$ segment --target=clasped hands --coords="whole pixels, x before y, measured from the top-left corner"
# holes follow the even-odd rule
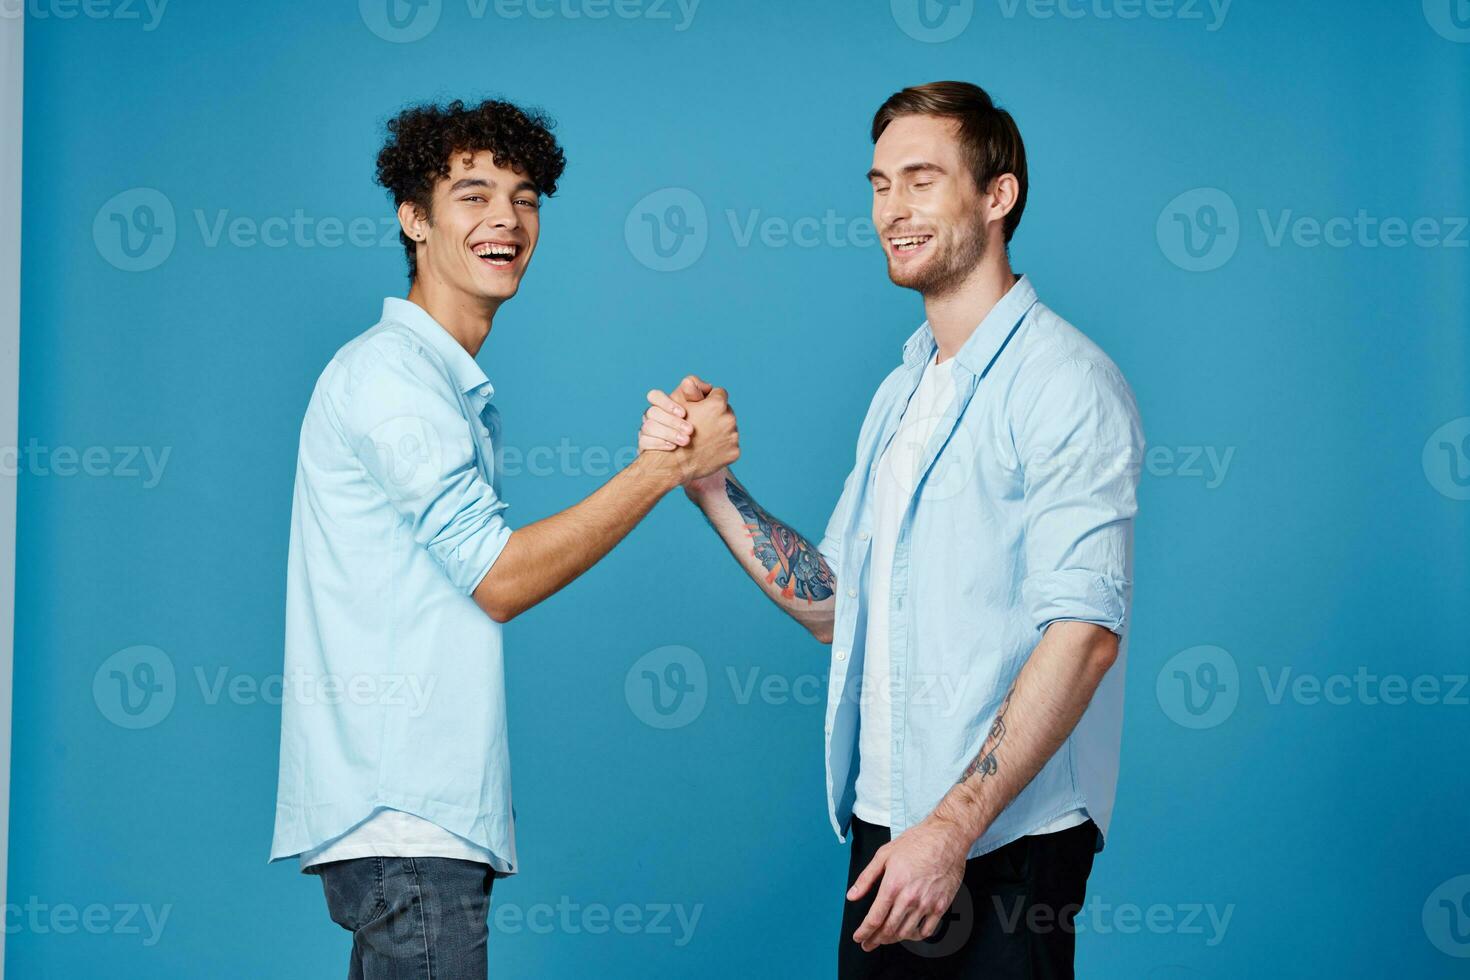
[[[739,436],[737,423],[725,389],[713,386],[694,375],[689,375],[680,382],[671,395],[655,388],[648,393],[649,408],[645,411],[638,441],[639,452],[670,452],[679,469],[679,482],[690,494],[707,485],[723,486],[725,469],[739,458]]]

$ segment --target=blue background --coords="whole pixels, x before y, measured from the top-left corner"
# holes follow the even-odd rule
[[[680,15],[590,18],[575,0],[544,18],[445,0],[433,31],[412,42],[373,33],[373,3],[170,3],[156,24],[31,0],[27,31],[20,445],[169,449],[162,481],[21,469],[7,964],[10,977],[323,977],[344,973],[349,938],[327,919],[318,881],[266,860],[273,818],[280,708],[259,696],[208,696],[220,672],[258,685],[280,671],[286,537],[298,426],[315,376],[339,345],[374,322],[383,296],[405,288],[399,248],[209,243],[218,217],[383,218],[390,208],[371,178],[383,120],[409,100],[500,95],[549,109],[570,160],[561,193],[544,208],[540,257],[482,353],[513,448],[629,446],[648,390],[696,370],[729,387],[744,435],[740,475],[767,507],[815,537],[836,500],[868,398],[923,315],[918,298],[889,284],[875,245],[740,243],[747,221],[866,217],[870,114],[897,87],[951,76],[980,82],[1017,116],[1031,156],[1031,197],[1012,255],[1048,303],[1108,350],[1135,387],[1151,446],[1169,448],[1143,477],[1123,764],[1114,829],[1089,886],[1106,906],[1168,907],[1176,926],[1154,928],[1103,909],[1078,943],[1084,977],[1465,976],[1469,949],[1431,892],[1466,893],[1466,704],[1274,701],[1259,674],[1461,676],[1470,668],[1470,510],[1449,467],[1430,434],[1470,413],[1470,248],[1460,247],[1271,244],[1281,216],[1447,218],[1470,213],[1466,168],[1470,46],[1438,31],[1419,3],[1235,2],[1226,15],[1113,17],[1110,1],[1071,18],[994,0],[952,10],[965,29],[942,43],[910,36],[904,4],[702,2],[683,31]],[[508,686],[523,875],[496,885],[495,907],[681,904],[701,911],[691,942],[645,929],[596,935],[577,925],[499,930],[492,938],[493,976],[718,977],[830,975],[847,857],[824,817],[821,703],[739,696],[728,671],[825,691],[826,651],[770,608],[677,494],[588,576],[508,627]],[[633,661],[662,645],[689,646],[708,670],[705,710],[682,729],[643,724],[623,691]],[[155,725],[128,730],[93,679],[111,654],[140,643],[160,649],[177,676],[176,700]],[[660,273],[625,224],[642,198],[664,188],[687,188],[704,207],[705,248],[686,269]],[[156,189],[174,210],[175,246],[153,268],[128,272],[105,234],[110,199],[136,188]],[[1238,671],[1235,709],[1202,729],[1178,723],[1169,658],[1203,644],[1223,648]],[[1181,269],[1171,201],[1200,187],[1221,190],[1238,210],[1236,251],[1209,272]],[[559,511],[599,485],[598,456],[580,452],[550,475],[511,475],[504,489],[518,523]],[[169,908],[158,942],[114,910],[94,931],[26,920],[24,905]],[[1234,453],[1222,480],[1186,463],[1190,446]],[[1192,905],[1232,916],[1221,939],[1201,916],[1180,928]]]

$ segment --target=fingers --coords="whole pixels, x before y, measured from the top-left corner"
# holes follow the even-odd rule
[[[645,411],[642,429],[642,434],[654,436],[681,445],[688,445],[694,427],[689,421],[673,415],[661,408],[652,405]]]
[[[876,851],[873,858],[848,891],[846,897],[848,901],[854,901],[866,894],[874,883],[880,877],[887,862],[888,852],[886,845]]]
[[[646,396],[651,406],[645,411],[638,439],[638,450],[669,451],[688,444],[694,427],[686,419],[687,412],[683,405],[658,389],[651,389]]]
[[[683,405],[659,389],[651,389],[647,395],[647,399],[651,406],[657,408],[670,415],[680,418],[686,417],[686,412]]]
[[[684,378],[680,385],[681,392],[685,395],[687,400],[699,400],[709,393],[712,386],[695,375],[689,375]]]
[[[873,905],[853,936],[854,941],[860,944],[865,951],[870,951],[882,943],[880,936],[886,932],[896,896],[896,888],[885,883],[879,887],[879,891]]]
[[[656,451],[670,451],[677,448],[676,444],[660,437],[645,435],[640,430],[637,447],[640,452],[651,450]]]
[[[943,913],[925,916],[920,925],[919,934],[916,938],[921,941],[926,940],[933,936],[937,930],[939,925],[943,920]]]
[[[895,894],[887,916],[874,935],[869,938],[872,947],[898,942],[910,938],[910,930],[917,931],[918,921],[921,916],[912,896],[902,889],[895,887]]]
[[[909,906],[906,912],[902,909],[896,909],[890,916],[890,924],[900,922],[903,923],[892,930],[892,937],[887,941],[916,941],[922,939],[921,929],[924,918],[924,912],[916,906]]]

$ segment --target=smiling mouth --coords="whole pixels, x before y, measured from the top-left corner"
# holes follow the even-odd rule
[[[888,239],[891,251],[896,254],[911,254],[921,249],[932,239],[933,235],[915,235],[913,236],[893,237]]]
[[[472,253],[481,261],[491,266],[502,268],[511,265],[519,254],[521,246],[515,243],[501,242],[482,242],[471,246]]]

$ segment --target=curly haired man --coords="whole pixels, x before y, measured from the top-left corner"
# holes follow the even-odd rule
[[[396,204],[411,279],[407,299],[386,298],[379,322],[338,350],[316,383],[301,430],[289,545],[282,736],[273,860],[297,857],[303,870],[321,877],[331,918],[353,934],[350,978],[466,978],[487,976],[488,900],[493,879],[517,872],[505,706],[502,624],[556,592],[601,559],[674,487],[722,469],[738,457],[738,433],[723,391],[715,388],[681,420],[688,443],[673,453],[643,454],[581,503],[514,531],[504,518],[495,448],[501,432],[491,384],[475,360],[501,305],[515,296],[539,241],[542,200],[552,195],[566,163],[547,118],[502,101],[455,103],[409,108],[390,121],[376,174]]]

